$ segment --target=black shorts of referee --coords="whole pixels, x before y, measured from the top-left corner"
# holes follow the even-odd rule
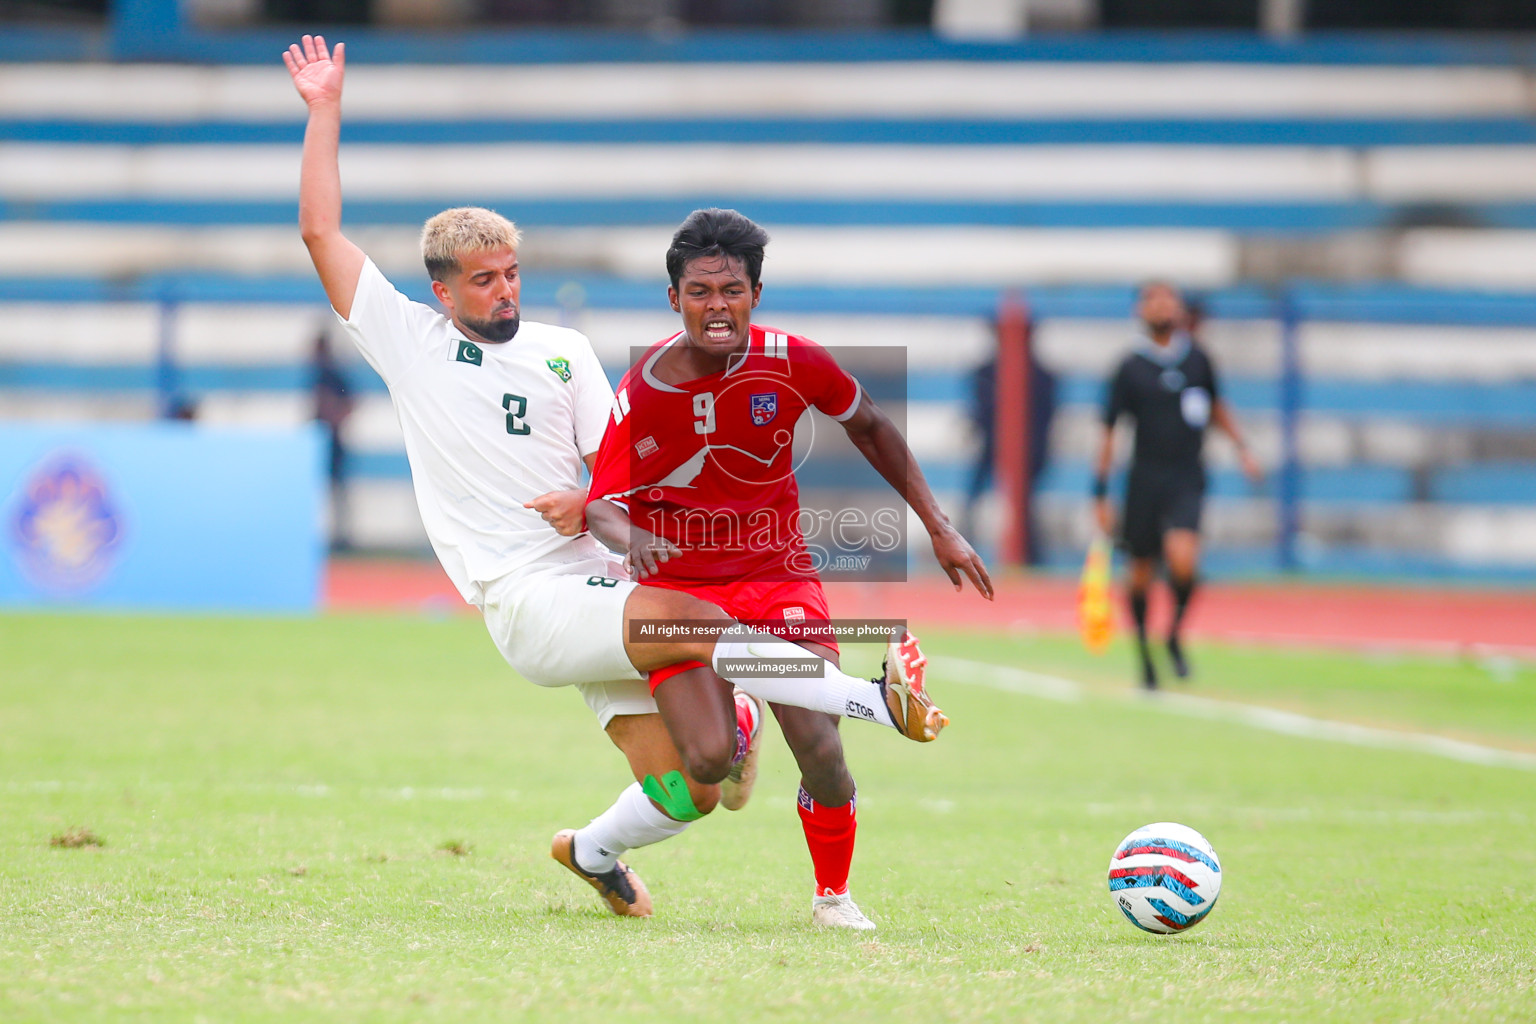
[[[1164,536],[1170,530],[1199,531],[1206,484],[1205,470],[1199,465],[1187,466],[1136,462],[1129,471],[1120,531],[1120,541],[1127,554],[1134,558],[1151,558],[1161,556]]]

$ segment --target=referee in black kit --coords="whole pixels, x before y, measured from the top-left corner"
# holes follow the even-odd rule
[[[1115,425],[1124,414],[1135,421],[1134,446],[1119,540],[1129,556],[1128,601],[1135,624],[1144,687],[1155,690],[1158,681],[1147,639],[1148,596],[1160,556],[1166,568],[1175,606],[1166,647],[1175,674],[1184,679],[1190,672],[1178,635],[1198,579],[1200,516],[1206,481],[1201,455],[1204,432],[1212,421],[1234,441],[1244,472],[1254,484],[1262,480],[1262,471],[1249,452],[1227,403],[1221,398],[1215,369],[1209,356],[1188,334],[1188,313],[1178,289],[1160,280],[1141,287],[1136,311],[1146,335],[1120,363],[1108,385],[1094,479],[1095,516],[1104,533],[1113,534],[1114,514],[1107,495]]]

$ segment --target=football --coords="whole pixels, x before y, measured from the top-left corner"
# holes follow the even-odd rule
[[[1221,866],[1212,845],[1199,832],[1182,824],[1163,822],[1142,826],[1131,833],[1116,847],[1108,872],[1108,888],[1122,914],[1141,930],[1162,934],[1185,931],[1205,919],[1215,905],[1222,886]]]

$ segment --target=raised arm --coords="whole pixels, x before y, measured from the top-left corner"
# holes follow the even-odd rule
[[[868,461],[919,516],[930,536],[936,558],[958,591],[963,587],[961,573],[989,600],[993,598],[993,587],[985,563],[953,526],[936,501],[916,460],[900,432],[865,391],[856,412],[842,424],[850,439]]]
[[[365,259],[364,253],[341,233],[342,200],[338,156],[345,57],[344,44],[338,43],[332,57],[322,36],[304,35],[301,44],[291,44],[283,60],[309,113],[303,146],[299,204],[300,232],[333,308],[343,317],[348,319]]]

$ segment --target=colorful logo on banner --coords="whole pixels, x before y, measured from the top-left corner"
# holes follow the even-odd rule
[[[123,532],[123,523],[104,477],[80,456],[63,456],[41,464],[23,484],[12,506],[9,532],[23,570],[34,583],[49,590],[75,590],[85,588],[101,579],[113,566]]]

